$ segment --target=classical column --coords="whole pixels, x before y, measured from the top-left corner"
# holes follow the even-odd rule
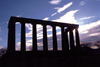
[[[7,52],[14,52],[15,50],[15,22],[13,22],[10,18],[8,29],[9,27],[8,34],[8,47]]]
[[[80,50],[80,41],[79,37],[78,28],[75,29],[76,41],[76,50]]]
[[[67,52],[69,50],[69,46],[68,37],[68,30],[66,28],[64,31],[64,38],[65,48]]]
[[[26,47],[25,36],[25,23],[23,22],[21,22],[21,51],[26,51]]]
[[[69,28],[70,32],[69,30],[70,42],[70,46],[71,50],[75,50],[74,41],[73,32],[73,28]]]
[[[32,41],[33,39],[32,44],[33,48],[32,49],[33,51],[37,51],[37,37],[36,28],[36,24],[33,24],[33,37]]]
[[[48,47],[47,40],[47,31],[46,26],[47,25],[43,24],[43,51],[48,51]]]
[[[62,43],[62,51],[65,51],[66,49],[65,45],[67,45],[63,42],[65,42],[64,35],[64,27],[61,27],[61,31]]]
[[[53,27],[53,32],[52,30],[53,36],[53,51],[57,51],[57,38],[56,31],[56,27],[55,26],[51,26]]]
[[[64,51],[68,51],[69,49],[68,39],[67,28],[65,31],[63,26],[62,28],[61,26],[61,30],[62,40],[62,50]]]

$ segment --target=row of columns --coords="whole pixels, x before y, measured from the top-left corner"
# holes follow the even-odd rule
[[[61,33],[62,41],[62,51],[68,51],[69,49],[68,33],[69,31],[70,46],[71,50],[75,50],[74,41],[73,32],[73,28],[69,28],[65,30],[63,26],[61,26],[61,31],[62,35]],[[11,23],[13,24],[9,24],[8,40],[8,51],[13,52],[11,51],[15,51],[15,23]],[[26,46],[25,41],[26,43],[25,38],[25,23],[21,23],[21,51],[26,51]],[[48,51],[47,34],[47,29],[45,24],[43,24],[43,51]],[[36,24],[32,24],[33,26],[33,40],[32,38],[33,42],[32,40],[33,44],[32,42],[33,46],[32,49],[33,51],[37,51],[37,37],[36,28]],[[56,26],[52,26],[53,30],[52,33],[53,31],[52,35],[53,33],[53,50],[56,51],[57,51],[57,39],[56,30]],[[76,48],[79,49],[80,47],[79,34],[77,28],[75,28],[76,43]]]

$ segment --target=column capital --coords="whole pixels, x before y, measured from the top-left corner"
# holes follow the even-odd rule
[[[64,32],[68,32],[69,30],[68,29],[64,29]]]

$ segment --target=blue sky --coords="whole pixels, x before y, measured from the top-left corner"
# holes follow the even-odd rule
[[[83,42],[91,41],[92,42],[99,40],[100,40],[100,10],[99,8],[100,4],[100,0],[41,0],[43,1],[37,0],[27,0],[29,1],[21,0],[0,0],[0,48],[4,47],[5,48],[7,47],[8,31],[8,26],[9,20],[11,16],[20,17],[30,18],[37,19],[53,21],[55,21],[64,23],[68,23],[79,24],[80,41]],[[30,24],[26,24],[26,41],[27,49],[31,48],[31,44],[32,40],[31,41],[32,35],[32,25]],[[38,49],[42,49],[42,37],[43,33],[42,31],[42,27],[41,25],[37,25],[37,29]],[[16,49],[19,49],[20,45],[20,29],[21,27],[19,23],[17,23],[16,26]],[[47,26],[48,32],[48,41],[49,49],[52,49],[52,28],[49,26]],[[62,49],[60,48],[61,44],[61,34],[60,29],[61,28],[57,27],[57,31],[58,45],[59,45],[58,49]]]

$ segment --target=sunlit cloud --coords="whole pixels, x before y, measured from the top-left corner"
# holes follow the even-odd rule
[[[79,24],[83,24],[85,22],[79,22]]]
[[[53,9],[57,9],[57,10],[61,7],[56,7]]]
[[[17,42],[17,46],[20,46],[21,42]]]
[[[26,33],[26,37],[32,37],[32,31],[28,31],[30,32]]]
[[[86,34],[90,31],[84,31],[80,34]]]
[[[16,24],[20,24],[20,22],[16,22]]]
[[[32,45],[32,39],[26,41],[26,46],[28,46]],[[21,44],[21,42],[17,42],[17,46],[20,46]]]
[[[28,47],[32,45],[32,42],[26,42],[26,47]]]
[[[74,3],[72,2],[71,2],[67,4],[57,10],[58,13],[60,13],[69,7]]]
[[[32,40],[31,42],[32,38],[31,40],[27,40],[26,43],[26,49],[27,51],[30,50],[30,46],[32,46]],[[17,42],[16,50],[19,51],[20,51],[21,47],[21,42]]]
[[[100,31],[99,33],[94,33],[88,35],[90,36],[95,36],[100,35]]]
[[[17,15],[16,17],[21,17],[21,15]]]
[[[52,0],[48,2],[51,4],[58,4],[63,0]]]
[[[30,31],[26,33],[26,37],[32,37],[32,24],[25,24],[26,27],[29,31],[30,29]]]
[[[28,28],[28,30],[32,30],[32,24],[26,24],[28,23],[25,24],[26,28]]]
[[[77,20],[75,20],[74,14],[80,10],[74,10],[67,12],[67,13],[59,18],[60,19],[52,20],[53,21],[61,22],[68,23],[72,23],[77,24]]]
[[[41,43],[37,43],[38,46],[43,46],[43,44]]]
[[[87,24],[81,25],[79,26],[80,40],[83,41],[91,41],[95,42],[96,41],[99,39],[100,39],[100,28],[99,30],[100,24],[100,20],[98,20],[98,21]]]
[[[60,13],[69,7],[74,3],[72,2],[71,2],[67,4],[62,7],[56,7],[53,9],[57,9],[57,12],[54,13],[50,16],[53,16],[57,14],[58,13]]]
[[[32,37],[32,32],[33,34],[32,30],[33,32],[32,25],[30,24],[26,24],[26,28],[30,31],[26,33],[26,37]],[[43,27],[42,29],[43,26],[38,24],[36,25],[37,31],[37,37],[39,37],[39,34],[42,33],[42,32]]]
[[[50,16],[53,16],[57,14],[58,13],[54,13]]]
[[[86,2],[85,1],[81,1],[79,4],[82,6],[86,4]]]
[[[26,41],[26,46],[28,50],[28,47],[32,46],[32,39],[30,39]],[[40,41],[38,44],[37,42],[37,46],[43,46],[43,43],[42,45]],[[39,40],[38,38],[37,40]]]
[[[90,17],[86,17],[80,18],[80,20],[91,19],[89,18],[94,18],[96,16],[88,16]]]
[[[50,18],[48,17],[47,17],[42,20],[48,20]]]
[[[97,26],[100,25],[100,19],[99,21],[90,23],[89,24],[81,25],[79,27],[79,32],[81,33],[88,30]]]
[[[58,21],[58,22],[65,22],[68,21],[70,23],[70,21],[69,21],[71,19],[72,21],[71,22],[73,22],[74,23],[77,22],[74,18],[74,13],[76,13],[77,12],[77,10],[68,12],[67,15],[65,15],[56,20],[56,21]],[[51,16],[53,16],[58,13],[57,12],[59,13],[63,11],[72,5],[72,2],[69,3],[58,9],[57,12],[51,15]],[[43,35],[42,35],[43,33],[42,33],[42,28],[41,25],[37,25],[37,32],[39,32],[37,34],[38,39],[42,39],[43,37],[42,37]],[[26,27],[28,28],[28,30],[31,30],[30,32],[26,33],[26,37],[32,37],[32,27],[31,24],[26,24]],[[44,18],[43,20],[48,20],[49,19],[49,17]],[[47,28],[47,31],[51,31]],[[52,36],[52,35],[50,35],[48,37]],[[69,18],[67,19],[67,18]],[[57,7],[58,8],[58,7]],[[67,19],[67,20],[66,20]],[[68,19],[69,19],[69,20]]]

